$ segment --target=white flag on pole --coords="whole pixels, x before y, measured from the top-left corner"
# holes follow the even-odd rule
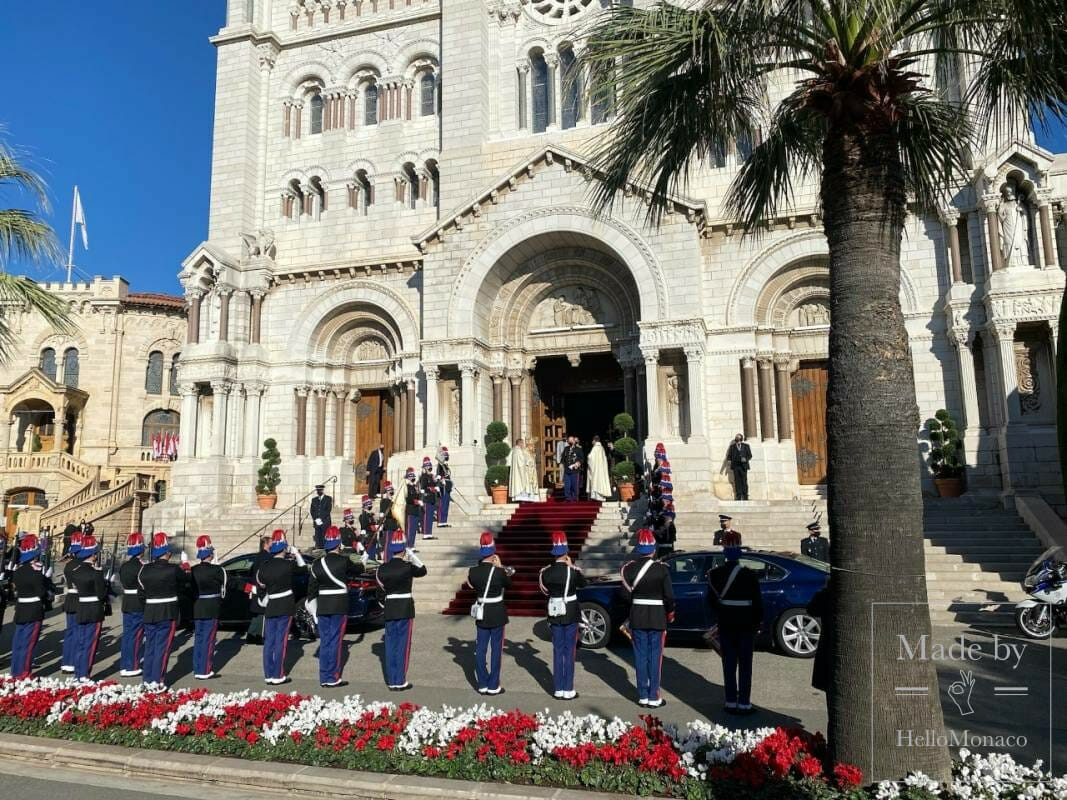
[[[87,227],[85,215],[79,191],[77,186],[75,186],[74,193],[74,208],[73,225],[81,225],[81,237],[84,249],[88,250]]]

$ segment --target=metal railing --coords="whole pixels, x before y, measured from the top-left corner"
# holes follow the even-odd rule
[[[292,529],[294,534],[292,542],[295,546],[298,537],[302,519],[299,514],[299,507],[317,491],[313,488],[299,498],[293,503],[270,520],[258,528],[232,547],[217,560],[223,560],[240,548],[248,541],[261,535],[268,529],[273,527],[277,522],[291,512],[294,514]],[[333,484],[334,492],[338,483],[338,475],[333,475],[322,482],[326,484]]]

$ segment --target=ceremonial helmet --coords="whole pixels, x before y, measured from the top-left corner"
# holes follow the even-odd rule
[[[22,564],[37,558],[40,554],[40,548],[39,541],[36,535],[32,534],[28,534],[19,542],[19,563]]]
[[[447,462],[449,459],[449,452],[447,447],[441,446],[438,451],[437,456],[437,460],[443,462]]]
[[[282,552],[288,547],[285,531],[281,529],[277,529],[272,532],[269,547],[269,553],[276,554]]]
[[[658,485],[662,491],[666,492],[671,492],[673,489],[673,484],[671,480],[665,478],[660,480]]]
[[[388,552],[390,556],[402,553],[406,550],[406,539],[403,529],[395,529],[392,534],[388,546]]]
[[[408,467],[405,473],[405,479],[409,481],[416,479],[416,472],[414,467]]]
[[[373,504],[373,499],[368,495],[362,495],[361,500],[361,504],[363,508],[370,508]]]
[[[486,531],[481,534],[479,542],[479,557],[484,559],[495,554],[496,550],[495,540],[492,533]]]
[[[433,464],[429,456],[425,456],[422,460],[422,470],[429,470],[433,468]]]
[[[551,555],[558,557],[569,554],[569,547],[566,535],[563,531],[553,531],[551,535],[551,540],[552,544],[551,551]]]
[[[396,489],[390,481],[385,481],[382,485],[382,489],[383,493],[394,494]]]
[[[657,457],[665,457],[666,453],[664,444],[661,442],[657,442],[654,448],[654,455]]]
[[[351,508],[345,508],[343,511],[343,521],[346,522],[354,520],[355,516]]]
[[[197,558],[202,561],[214,556],[215,551],[210,536],[206,535],[199,535],[196,541],[197,553]]]
[[[647,528],[642,528],[637,533],[637,542],[634,551],[636,555],[647,556],[653,554],[656,549],[656,543],[653,531]]]
[[[84,536],[80,531],[72,532],[68,549],[68,553],[73,556],[76,556],[81,549]]]
[[[339,547],[341,543],[341,534],[339,528],[336,526],[331,525],[325,532],[324,537],[324,550],[331,551]]]
[[[153,559],[157,559],[162,557],[170,552],[170,543],[166,532],[156,532],[152,537],[152,543],[151,554]]]
[[[90,535],[83,535],[81,547],[78,553],[78,558],[85,560],[96,554],[98,550],[98,543],[94,536]]]
[[[127,538],[127,556],[131,558],[135,558],[143,554],[146,546],[143,535],[139,532],[132,532]]]

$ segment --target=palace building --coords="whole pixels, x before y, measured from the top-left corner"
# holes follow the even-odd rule
[[[680,505],[733,497],[722,466],[729,441],[742,431],[753,448],[752,499],[800,502],[817,498],[826,472],[825,392],[829,320],[827,252],[814,184],[801,187],[793,209],[770,221],[762,238],[742,237],[720,203],[751,143],[740,141],[696,174],[657,228],[644,223],[648,188],[635,183],[608,215],[593,214],[587,144],[613,120],[610,102],[587,103],[576,88],[574,27],[601,12],[602,0],[229,0],[227,22],[215,37],[218,65],[209,230],[181,267],[188,321],[178,372],[180,456],[172,465],[168,499],[148,512],[154,524],[215,530],[255,509],[255,476],[264,439],[275,438],[282,456],[279,510],[334,475],[337,504],[364,491],[362,464],[379,442],[385,446],[392,478],[445,444],[465,497],[485,495],[483,433],[493,419],[535,444],[545,482],[555,481],[555,444],[564,433],[605,436],[615,412],[632,412],[642,443],[666,443]],[[1056,325],[1067,262],[1067,157],[1044,151],[1029,136],[976,154],[974,176],[934,215],[910,215],[904,235],[901,300],[910,334],[921,415],[948,407],[964,432],[970,490],[1010,498],[1020,492],[1041,492],[1053,506],[1063,506],[1054,427]],[[768,87],[772,102],[787,90],[784,83]],[[924,444],[917,436],[916,470]]]

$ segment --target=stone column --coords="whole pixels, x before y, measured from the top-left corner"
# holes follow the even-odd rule
[[[768,358],[759,358],[758,363],[758,380],[760,427],[761,439],[770,440],[775,438],[773,411],[774,407],[773,392],[773,361]]]
[[[221,457],[226,455],[225,449],[226,437],[229,394],[233,385],[225,381],[212,381],[211,385],[214,397],[213,410],[212,450],[211,455]]]
[[[413,450],[416,448],[415,429],[416,383],[413,378],[408,377],[405,382],[406,391],[405,412],[405,429],[407,445],[406,449]]]
[[[992,271],[998,271],[1004,267],[1000,245],[999,222],[997,215],[999,196],[994,191],[983,195],[981,205],[986,215],[989,261]]]
[[[246,384],[247,404],[245,419],[245,425],[244,444],[242,452],[244,457],[253,457],[257,456],[260,444],[259,440],[261,401],[265,388],[262,384]]]
[[[961,330],[952,330],[952,340],[957,352],[964,419],[962,428],[967,432],[977,433],[980,427],[978,400],[976,380],[973,357],[969,347],[972,338],[969,331]]]
[[[404,397],[398,390],[398,386],[394,383],[389,390],[393,397],[393,452],[399,452],[403,450],[402,434],[404,415],[403,403]]]
[[[310,389],[306,386],[296,387],[296,439],[295,456],[306,456],[307,401]]]
[[[753,357],[745,357],[742,361],[741,393],[743,424],[743,432],[746,439],[754,438],[757,434],[756,417],[756,400],[757,396],[756,363]]]
[[[191,383],[179,383],[178,390],[181,397],[181,413],[179,423],[179,457],[183,459],[195,457],[195,448],[198,408],[198,391],[196,385]]]
[[[346,387],[334,387],[332,391],[334,396],[334,416],[335,422],[333,456],[338,457],[343,457],[345,450],[345,406],[348,393]]]
[[[642,439],[647,436],[647,414],[645,392],[646,383],[644,362],[640,361],[636,367],[635,372],[635,390],[636,400],[635,429],[637,434],[637,438]]]
[[[63,441],[66,425],[66,403],[64,402],[54,409],[54,433],[53,450],[58,453],[63,451]]]
[[[315,456],[320,457],[325,456],[326,428],[327,390],[325,386],[316,387],[315,394],[316,401],[315,406],[316,422],[315,439]]]
[[[990,426],[995,427],[1002,424],[1001,417],[1004,405],[1000,398],[999,359],[999,351],[991,324],[983,332],[982,340],[985,374],[984,387],[986,392],[988,420]]]
[[[559,58],[556,52],[549,52],[544,55],[548,69],[547,92],[547,112],[546,129],[551,130],[559,129],[557,79]]]
[[[624,405],[625,412],[635,418],[635,402],[636,388],[635,383],[636,371],[634,365],[627,363],[622,365],[623,371]]]
[[[250,335],[249,339],[250,343],[257,344],[261,343],[262,302],[265,294],[264,290],[253,290],[250,292],[251,300],[250,325]]]
[[[940,214],[947,238],[950,267],[951,284],[955,284],[963,282],[959,235],[957,225],[960,216],[958,210],[952,207],[942,208]]]
[[[647,411],[647,438],[655,438],[659,436],[662,428],[662,421],[660,413],[659,400],[658,361],[659,353],[658,349],[652,348],[646,349],[642,347],[642,353],[645,366],[645,388]]]
[[[219,341],[226,342],[229,338],[229,319],[230,301],[232,294],[232,289],[226,288],[219,288],[218,291],[220,302],[219,333]]]
[[[10,450],[11,414],[6,408],[0,411],[0,454],[5,454]]]
[[[1054,250],[1054,238],[1051,217],[1051,191],[1048,187],[1036,190],[1040,228],[1041,248],[1043,259],[1043,269],[1058,268]]]
[[[191,344],[195,344],[199,343],[200,314],[203,294],[199,289],[188,293],[187,343]]]
[[[522,387],[524,375],[520,372],[513,372],[508,374],[508,379],[511,388],[510,395],[510,418],[511,438],[513,443],[518,438],[525,438],[522,433]]]
[[[777,436],[780,441],[792,439],[791,402],[791,357],[783,354],[774,356],[775,378],[775,390],[777,418]]]
[[[505,379],[503,375],[498,373],[491,374],[492,388],[492,396],[493,420],[503,420],[504,408],[504,400],[503,395]]]
[[[705,433],[704,386],[705,379],[704,370],[704,352],[702,347],[686,347],[684,351],[686,356],[688,373],[687,382],[689,417],[689,433],[691,438],[703,437]]]
[[[476,368],[472,363],[461,364],[461,419],[462,445],[471,447],[476,436],[475,426],[477,397],[475,391],[475,382]]]
[[[439,385],[440,369],[435,365],[424,365],[424,371],[426,382],[425,429],[424,446],[435,448],[439,445],[438,427],[439,423]]]
[[[1002,420],[1007,426],[1019,421],[1018,388],[1014,346],[1014,335],[1016,323],[1008,321],[994,322],[994,333],[997,345],[999,358],[1000,387],[1001,395],[999,404],[1002,410]]]
[[[243,456],[243,441],[245,426],[245,418],[247,411],[247,390],[243,384],[234,384],[232,392],[234,401],[229,404],[226,443],[226,452],[232,456],[239,457]]]

